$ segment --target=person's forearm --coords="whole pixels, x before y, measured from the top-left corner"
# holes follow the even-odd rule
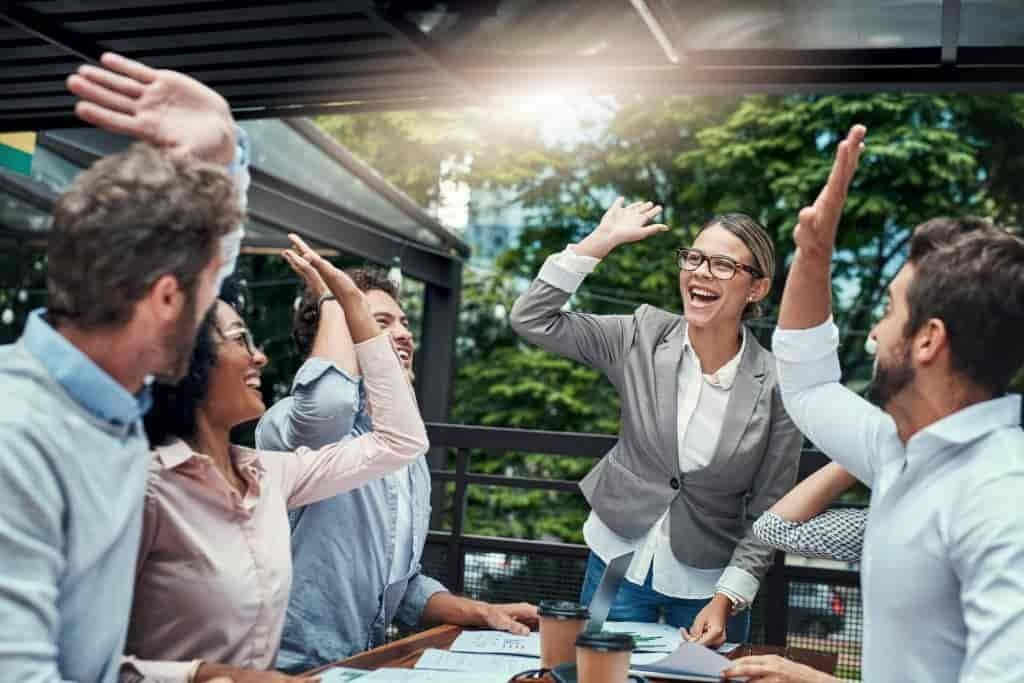
[[[435,625],[440,624],[452,624],[466,626],[475,626],[486,625],[485,613],[486,603],[479,602],[471,599],[454,595],[449,592],[437,592],[429,599],[423,610],[421,621],[425,624]]]
[[[810,252],[798,247],[790,268],[782,298],[778,323],[780,329],[806,329],[820,325],[828,319],[832,312],[831,275],[832,249]]]
[[[604,232],[599,229],[593,231],[573,248],[577,255],[591,257],[599,259],[604,259],[617,245]]]
[[[357,289],[346,289],[346,290],[334,293],[343,310],[345,319],[353,342],[358,344],[385,333],[373,318],[363,293]]]
[[[349,374],[355,376],[359,374],[359,369],[353,342],[343,310],[337,301],[327,300],[321,306],[319,324],[310,355],[330,361]]]
[[[857,481],[849,472],[836,463],[831,463],[812,474],[777,502],[770,510],[784,519],[795,522],[805,522],[820,513],[844,491]]]

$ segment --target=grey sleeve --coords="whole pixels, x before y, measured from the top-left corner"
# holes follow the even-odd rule
[[[543,349],[585,364],[598,370],[611,377],[622,367],[620,361],[632,342],[635,317],[619,315],[595,315],[565,311],[561,308],[568,300],[571,294],[537,277],[523,295],[518,298],[513,307],[510,318],[512,328],[523,339]]]
[[[829,509],[805,522],[789,521],[770,511],[764,513],[754,524],[753,531],[758,540],[768,546],[784,551],[808,557],[854,562],[860,561],[868,510],[854,508]]]
[[[344,439],[352,430],[359,412],[363,407],[360,399],[361,379],[353,377],[328,360],[313,357],[307,360],[301,367],[295,377],[291,400],[274,407],[267,413],[256,430],[256,444],[258,449],[290,451],[304,446],[315,450]]]
[[[57,472],[58,463],[50,462],[43,446],[29,433],[14,426],[5,426],[0,441],[0,522],[0,651],[0,680],[49,683],[63,680],[58,667],[59,645],[56,639],[60,630],[59,583],[65,569],[65,537],[63,523],[66,507]]]

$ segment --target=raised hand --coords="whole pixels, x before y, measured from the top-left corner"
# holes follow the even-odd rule
[[[300,276],[305,283],[307,289],[311,292],[318,298],[329,291],[327,286],[323,279],[317,271],[306,259],[299,257],[297,253],[291,250],[287,250],[282,253],[283,258],[296,274]]]
[[[848,189],[858,165],[860,156],[864,148],[863,141],[867,131],[865,126],[858,124],[851,128],[846,138],[839,144],[833,166],[828,179],[813,205],[800,210],[798,224],[794,231],[794,239],[798,248],[817,255],[831,255],[835,240],[842,209],[848,194]]]
[[[640,241],[656,233],[667,231],[669,227],[663,224],[648,224],[662,211],[662,207],[650,202],[638,202],[625,206],[623,198],[619,196],[605,213],[596,229],[576,246],[576,252],[582,255],[602,258],[613,249],[622,244]]]
[[[97,127],[143,140],[176,154],[191,155],[205,161],[226,165],[233,160],[236,145],[234,121],[227,103],[217,92],[188,76],[171,70],[159,70],[113,53],[104,53],[100,59],[103,68],[85,64],[67,79],[67,88],[81,99],[74,108],[79,118]]]
[[[282,255],[296,271],[302,273],[308,268],[317,273],[326,286],[342,306],[353,342],[359,343],[384,333],[371,315],[365,296],[348,274],[334,266],[315,251],[298,235],[288,234],[294,249],[284,251]]]

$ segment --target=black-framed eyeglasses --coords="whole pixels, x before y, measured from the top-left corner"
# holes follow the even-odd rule
[[[217,331],[224,340],[236,343],[247,351],[251,357],[255,358],[257,354],[262,352],[261,346],[256,343],[249,329],[239,329],[226,334],[217,327]]]
[[[706,260],[709,265],[709,269],[713,277],[720,280],[729,280],[735,277],[737,270],[743,270],[747,272],[753,277],[758,279],[764,277],[763,273],[758,269],[740,262],[730,257],[722,255],[708,255],[699,250],[690,248],[680,248],[677,253],[678,266],[681,270],[690,271],[697,271]]]

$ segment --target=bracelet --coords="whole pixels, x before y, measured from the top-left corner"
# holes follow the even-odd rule
[[[332,293],[328,292],[329,293],[322,294],[318,299],[316,308],[318,315],[324,302],[329,301],[337,301],[336,297]]]

